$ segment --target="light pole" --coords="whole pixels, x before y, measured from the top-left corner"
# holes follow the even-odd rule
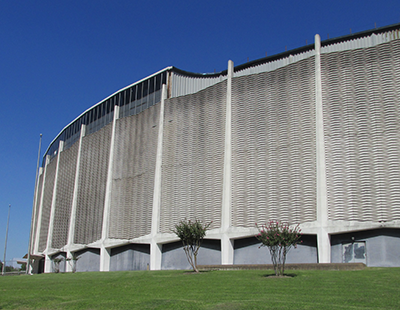
[[[2,274],[3,276],[5,272],[6,258],[6,253],[7,243],[8,231],[9,225],[10,211],[11,205],[9,205],[8,214],[7,224],[6,233],[5,241],[4,256],[2,270]]]

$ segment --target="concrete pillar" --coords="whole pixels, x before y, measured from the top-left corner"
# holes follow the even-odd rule
[[[230,238],[226,235],[228,234],[222,234],[221,241],[221,262],[222,264],[231,265],[233,264],[234,256],[234,240],[228,239]]]
[[[51,273],[53,271],[52,268],[52,261],[50,256],[46,254],[45,256],[44,273]]]
[[[38,191],[40,184],[39,180],[41,175],[43,174],[43,169],[44,168],[40,167],[38,173],[38,178],[36,183],[35,194],[35,204],[31,221],[31,234],[29,242],[29,247],[30,255],[34,253],[35,249],[35,233],[38,222],[35,222],[36,216],[37,215],[39,211],[40,203],[39,195]],[[32,274],[35,268],[34,267],[34,259],[29,259],[31,260],[27,262],[27,272],[28,274]]]
[[[60,141],[59,144],[56,167],[54,183],[52,199],[50,215],[48,232],[47,241],[47,245],[46,249],[49,250],[52,246],[52,239],[54,227],[54,223],[56,204],[57,189],[59,170],[60,154],[63,150],[64,146],[64,141]]]
[[[163,135],[164,113],[164,108],[167,91],[166,84],[162,85],[162,90],[160,108],[157,151],[156,158],[155,176],[153,196],[152,219],[151,225],[151,229],[152,241],[150,251],[150,270],[161,270],[161,261],[162,255],[160,247],[156,242],[155,239],[158,233],[160,221],[161,193],[162,167],[162,157]]]
[[[316,111],[316,169],[317,177],[316,175],[317,215],[317,222],[320,227],[317,238],[318,254],[319,263],[330,263],[331,258],[329,237],[326,231],[328,220],[327,188],[326,181],[325,145],[324,140],[323,115],[322,88],[321,61],[321,40],[318,34],[315,37],[315,69]]]
[[[67,259],[66,264],[65,271],[68,272],[72,272],[73,270],[73,263],[74,263],[72,259],[73,257],[73,253],[71,251],[67,250],[66,253],[66,261]]]
[[[324,228],[325,227],[321,227],[318,229],[317,238],[318,258],[318,262],[321,263],[330,263],[331,261],[331,251],[330,236]]]
[[[76,171],[75,173],[74,188],[72,204],[71,211],[69,226],[68,241],[68,246],[71,246],[74,242],[75,228],[76,218],[77,200],[79,181],[80,169],[81,153],[83,137],[85,136],[86,130],[86,125],[82,124],[81,127],[79,143],[77,155]]]
[[[103,244],[100,249],[100,271],[109,271],[110,269],[111,250],[112,249],[105,248],[105,247]]]
[[[40,237],[41,223],[42,219],[43,203],[43,196],[46,183],[46,175],[47,167],[50,161],[50,157],[51,156],[47,155],[45,161],[45,163],[43,181],[41,193],[41,197],[39,205],[39,212],[38,217],[36,230],[36,234],[34,248],[34,253],[38,253],[38,250]]]
[[[155,242],[152,242],[150,246],[150,270],[161,270],[162,254],[162,245]]]
[[[232,115],[231,109],[232,99],[232,81],[234,70],[234,63],[230,60],[228,63],[227,88],[226,110],[225,133],[224,158],[223,192],[222,202],[221,225],[223,235],[221,239],[221,260],[222,264],[233,264],[233,244],[227,235],[228,232],[231,225],[231,158],[232,149],[231,144],[231,137],[232,133],[231,129]]]
[[[113,172],[114,150],[115,140],[115,134],[116,122],[119,117],[119,106],[116,105],[114,108],[114,116],[113,120],[111,138],[110,147],[108,168],[107,177],[106,192],[105,199],[103,216],[102,235],[102,245],[100,253],[100,271],[109,271],[110,267],[110,251],[104,247],[104,241],[108,238],[109,232],[110,213],[111,203],[112,188]]]

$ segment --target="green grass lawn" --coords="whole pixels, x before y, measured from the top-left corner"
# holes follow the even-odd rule
[[[217,309],[221,310],[226,309],[400,309],[400,268],[368,268],[360,271],[287,271],[294,277],[280,278],[265,277],[274,273],[269,270],[243,270],[202,272],[198,274],[189,273],[184,271],[149,271],[107,272],[103,273],[95,272],[59,274],[45,274],[30,276],[0,276],[0,309]]]

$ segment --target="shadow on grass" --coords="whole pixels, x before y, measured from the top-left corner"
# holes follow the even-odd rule
[[[212,270],[200,270],[199,272],[195,272],[192,270],[188,271],[184,271],[183,274],[195,274],[193,275],[207,273],[214,271]]]
[[[297,277],[297,274],[287,273],[285,273],[281,276],[277,276],[274,274],[261,275],[263,276],[261,277],[269,278],[273,278],[277,279],[282,278],[292,278]]]

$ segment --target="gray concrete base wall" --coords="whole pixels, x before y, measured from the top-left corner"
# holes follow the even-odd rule
[[[400,229],[378,229],[374,230],[349,233],[331,236],[331,259],[332,263],[340,263],[344,262],[343,245],[355,242],[365,242],[365,247],[366,265],[370,267],[400,267]]]
[[[85,250],[76,252],[76,255],[78,259],[76,262],[76,271],[78,272],[95,271],[100,271],[100,249],[87,249]]]
[[[272,264],[268,248],[264,247],[260,247],[261,243],[254,237],[249,238],[235,240],[234,245],[234,264]],[[289,253],[287,254],[286,263],[317,263],[318,261],[316,236],[308,235],[303,235],[302,240],[303,242],[295,248],[290,249]]]
[[[42,258],[43,259],[33,259],[32,268],[32,273],[37,274],[43,273],[44,271],[44,261],[46,261]]]
[[[56,254],[51,257],[52,261],[52,272],[56,272],[57,267],[53,260],[56,259],[61,259],[63,260],[59,262],[58,267],[58,272],[66,272],[66,263],[67,265],[66,258],[66,254],[65,252],[61,252],[57,254]]]
[[[187,270],[191,269],[191,267],[187,260],[182,244],[179,240],[179,242],[170,243],[162,245],[162,256],[161,269],[167,270],[172,269],[180,269]],[[221,264],[221,247],[220,240],[204,240],[198,254],[197,261],[198,265]]]
[[[110,270],[111,271],[139,270],[147,270],[150,263],[150,245],[144,244],[132,244],[120,247],[111,249]]]

